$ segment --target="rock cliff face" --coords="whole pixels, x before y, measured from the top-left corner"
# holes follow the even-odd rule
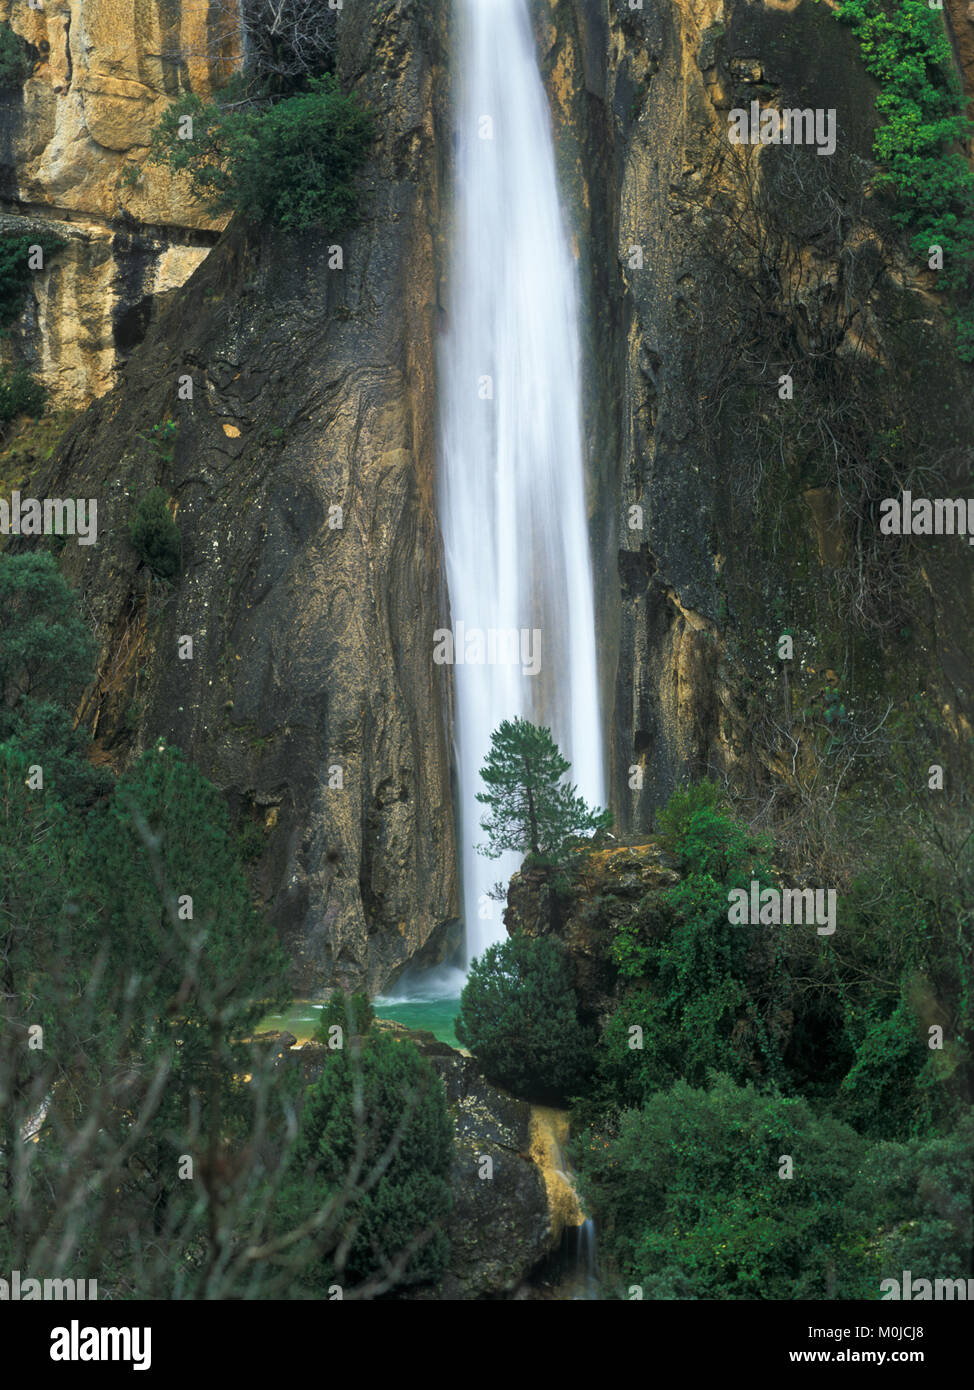
[[[433,500],[432,394],[436,298],[432,235],[439,219],[433,124],[433,49],[422,6],[399,6],[383,19],[349,13],[342,26],[341,76],[375,110],[382,130],[365,181],[364,222],[337,250],[313,236],[284,238],[231,231],[182,290],[167,299],[115,390],[95,404],[69,434],[44,489],[50,495],[99,497],[99,544],[65,550],[65,571],[86,591],[105,655],[85,712],[103,757],[117,763],[160,736],[182,746],[228,794],[238,823],[264,832],[256,881],[292,958],[295,992],[318,992],[337,981],[382,990],[408,961],[434,964],[457,945],[457,891],[447,722],[449,690],[432,658],[432,633],[446,614]],[[154,588],[128,540],[127,526],[141,497],[160,482],[174,499],[183,550],[181,581],[170,595]],[[179,378],[192,378],[192,400],[179,399]],[[193,637],[192,659],[180,659],[180,638]],[[172,440],[152,430],[170,420]]]
[[[448,1223],[451,1251],[449,1268],[437,1297],[455,1300],[508,1297],[558,1245],[564,1219],[547,1181],[548,1175],[537,1151],[535,1119],[530,1105],[485,1082],[473,1059],[419,1034],[420,1049],[442,1077],[457,1133],[451,1178],[455,1204]]]
[[[249,234],[233,226],[181,289],[164,295],[216,229],[163,185],[145,179],[126,205],[140,221],[126,233],[148,276],[102,320],[67,275],[37,307],[25,341],[62,343],[43,370],[81,400],[120,378],[68,435],[40,489],[100,499],[100,545],[64,549],[64,569],[83,588],[103,646],[99,679],[84,709],[102,756],[118,765],[160,735],[178,742],[229,795],[238,821],[265,836],[254,878],[293,958],[295,990],[318,992],[335,982],[382,989],[405,967],[446,959],[458,937],[448,668],[432,666],[432,631],[449,622],[434,504],[435,344],[449,215],[449,4],[346,4],[339,28],[339,74],[375,111],[380,127],[360,228],[343,240],[341,270],[320,238]],[[823,674],[906,698],[922,687],[957,734],[969,729],[974,662],[960,616],[974,596],[966,545],[930,547],[887,580],[882,558],[863,584],[847,563],[861,520],[812,425],[841,399],[854,403],[860,434],[842,437],[845,461],[876,460],[902,481],[915,462],[933,461],[966,489],[974,414],[971,369],[958,365],[934,277],[909,257],[870,185],[875,96],[851,33],[813,0],[646,0],[638,10],[604,0],[531,0],[585,305],[589,501],[612,802],[620,829],[645,829],[677,780],[709,770],[758,792],[787,769],[770,709],[821,701]],[[110,303],[119,277],[118,188],[170,83],[164,48],[191,19],[186,5],[127,13],[94,3],[85,22],[49,5],[46,56],[24,88],[36,135],[15,112],[6,126],[8,197],[65,221],[86,286]],[[750,103],[837,111],[837,155],[730,147],[727,111]],[[184,550],[182,578],[168,596],[151,585],[126,537],[137,501],[158,482],[172,495]],[[801,635],[794,675],[782,673],[773,645],[785,629]],[[791,371],[797,412],[779,418],[779,373]],[[216,71],[202,62],[189,78],[203,92]],[[180,660],[177,640],[193,636],[193,658]],[[193,399],[178,398],[179,377],[192,377]]]
[[[974,666],[969,641],[949,614],[948,594],[960,613],[974,595],[963,546],[931,548],[863,618],[871,596],[841,564],[862,518],[838,507],[844,481],[822,464],[832,447],[824,431],[817,452],[805,435],[843,399],[858,409],[868,381],[887,411],[865,407],[862,435],[847,448],[852,459],[869,455],[871,432],[903,430],[917,453],[898,467],[900,478],[921,455],[960,482],[969,466],[971,370],[958,364],[946,318],[924,265],[908,258],[880,200],[870,189],[876,88],[863,70],[855,38],[824,6],[801,0],[764,5],[725,0],[645,0],[637,7],[574,0],[537,0],[533,6],[587,297],[591,527],[599,587],[604,703],[609,723],[612,801],[620,828],[646,828],[677,780],[709,770],[743,787],[765,786],[785,765],[775,735],[764,736],[766,702],[778,699],[774,642],[784,630],[803,633],[797,649],[813,677],[828,666],[860,687],[871,664],[876,683],[932,690],[955,734],[968,731]],[[809,148],[734,150],[727,138],[729,110],[763,106],[835,110],[838,138],[834,158]],[[779,373],[788,372],[809,413],[775,423]],[[907,648],[895,635],[897,611],[914,638]],[[776,450],[786,461],[767,495]],[[829,361],[830,388],[819,385],[822,359]],[[876,386],[872,365],[888,375]]]
[[[228,76],[239,55],[239,37],[230,10],[198,0],[152,0],[52,0],[37,9],[0,0],[0,21],[28,42],[32,70],[22,86],[0,93],[0,197],[9,214],[28,214],[22,222],[5,221],[4,231],[35,234],[40,220],[68,242],[46,271],[33,277],[31,301],[15,335],[21,357],[28,360],[60,406],[82,406],[111,388],[119,362],[142,337],[155,297],[184,282],[203,259],[226,220],[210,217],[182,180],[142,165],[154,125],[177,92],[191,91],[205,97]]]
[[[612,1009],[617,994],[618,970],[610,951],[616,928],[634,912],[640,903],[679,882],[681,877],[675,862],[656,840],[579,853],[573,866],[571,890],[560,898],[552,912],[542,873],[525,870],[512,876],[503,921],[509,934],[536,937],[552,935],[565,945],[571,960],[580,1010],[588,1022],[604,1018]]]

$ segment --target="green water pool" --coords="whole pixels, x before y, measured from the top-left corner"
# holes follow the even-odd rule
[[[374,1003],[377,1018],[394,1020],[409,1028],[431,1032],[438,1040],[457,1048],[461,1046],[454,1033],[454,1023],[459,1007],[459,998],[437,999]],[[260,1031],[286,1031],[295,1035],[300,1043],[309,1040],[317,1028],[322,1006],[303,1001],[295,1001],[284,1012],[268,1015],[261,1021]]]

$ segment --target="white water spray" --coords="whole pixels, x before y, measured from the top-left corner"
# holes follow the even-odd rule
[[[540,673],[525,674],[523,661],[454,665],[464,905],[468,959],[504,937],[500,904],[486,902],[486,889],[518,868],[516,856],[490,861],[475,852],[484,808],[475,799],[492,730],[504,719],[519,716],[547,725],[572,767],[570,777],[590,804],[604,805],[602,736],[599,709],[591,564],[586,520],[581,432],[580,357],[576,271],[559,200],[550,116],[524,0],[458,0],[460,37],[455,247],[448,329],[442,347],[440,507],[453,630],[541,632]]]

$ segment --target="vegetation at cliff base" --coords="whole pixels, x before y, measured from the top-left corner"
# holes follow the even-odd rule
[[[318,1296],[337,1283],[381,1293],[391,1286],[436,1280],[445,1268],[450,1246],[443,1225],[452,1203],[449,1175],[453,1148],[453,1124],[447,1110],[443,1083],[409,1040],[366,1029],[366,1035],[330,1052],[319,1079],[308,1092],[291,1170],[278,1201],[276,1220],[284,1231],[296,1229],[331,1202],[340,1216],[342,1238],[339,1247],[308,1261],[304,1280]],[[317,1233],[311,1231],[306,1242],[313,1251]]]
[[[638,1285],[646,1299],[794,1299],[879,1298],[882,1278],[936,1256],[935,1269],[962,1274],[972,1238],[971,1181],[974,1177],[970,992],[972,948],[966,932],[974,886],[974,858],[969,831],[954,839],[949,809],[929,841],[900,835],[896,853],[860,829],[858,871],[835,898],[841,933],[818,934],[816,922],[778,926],[740,924],[728,913],[732,893],[778,891],[778,850],[770,836],[755,835],[733,810],[720,786],[705,780],[678,789],[659,813],[659,847],[678,868],[639,895],[631,868],[611,869],[613,854],[579,851],[589,862],[564,893],[562,922],[552,928],[541,911],[531,926],[473,962],[456,1029],[491,1079],[529,1100],[573,1098],[573,1154],[584,1210],[597,1222],[605,1288],[619,1291]],[[582,1000],[575,982],[579,951],[603,994]],[[542,889],[525,878],[510,899],[517,926],[519,908]],[[585,1009],[598,1016],[598,1030],[584,1025]],[[620,896],[601,890],[600,882],[620,883]]]
[[[593,1030],[580,1024],[571,961],[563,947],[553,939],[518,936],[491,946],[473,962],[462,995],[456,1026],[457,1038],[474,1053],[488,1078],[520,1095],[536,1100],[560,1102],[584,1089],[592,1063]]]
[[[974,1119],[969,1113],[945,1139],[878,1145],[842,1122],[806,1103],[715,1075],[705,1090],[680,1082],[649,1097],[642,1107],[623,1112],[610,1130],[593,1131],[573,1149],[585,1208],[598,1222],[604,1257],[626,1287],[641,1286],[643,1299],[878,1299],[883,1276],[906,1269],[964,1273],[972,1233],[970,1205]]]
[[[448,1249],[441,1219],[449,1210],[452,1132],[441,1082],[412,1045],[390,1037],[329,1037],[319,1082],[309,1093],[298,1066],[282,1064],[267,1040],[252,1036],[260,1018],[290,997],[281,945],[246,878],[225,797],[180,751],[157,738],[119,775],[93,764],[90,736],[74,713],[95,672],[96,647],[79,602],[48,551],[0,556],[0,1105],[0,1266],[97,1281],[102,1299],[320,1296],[321,1278],[341,1278],[349,1296],[367,1297],[438,1277]],[[364,996],[352,997],[353,1028],[367,1035],[372,1011]],[[326,1017],[347,1015],[339,997]]]

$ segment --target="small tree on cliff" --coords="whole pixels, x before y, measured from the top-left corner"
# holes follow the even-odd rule
[[[562,780],[571,767],[553,740],[550,731],[518,718],[503,722],[491,735],[491,748],[480,775],[489,790],[477,794],[477,800],[489,807],[491,813],[480,823],[490,842],[478,849],[488,857],[496,858],[508,850],[528,856],[533,864],[550,867],[558,863],[567,840],[576,836],[585,837],[611,825],[611,812],[590,808],[574,787]]]

